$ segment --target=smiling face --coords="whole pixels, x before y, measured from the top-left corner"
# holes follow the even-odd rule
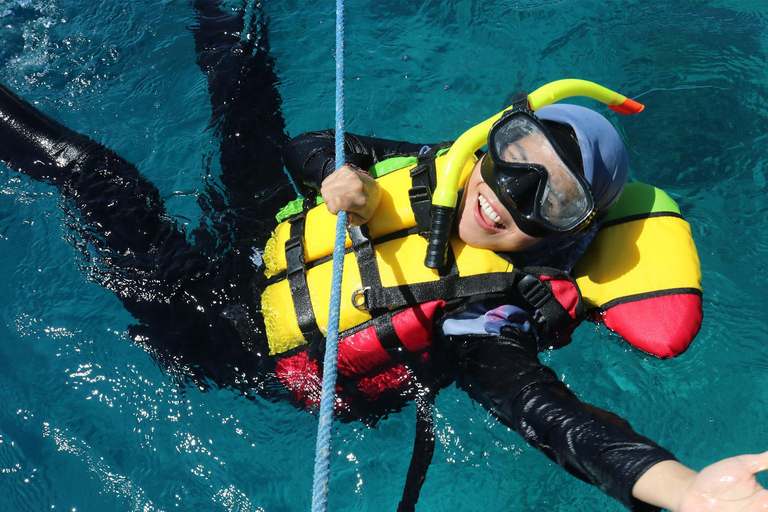
[[[466,183],[461,202],[459,206],[458,235],[466,243],[472,246],[500,252],[509,252],[518,251],[532,246],[543,239],[530,236],[520,230],[507,209],[502,205],[497,197],[483,180],[480,171],[482,158],[475,166]]]

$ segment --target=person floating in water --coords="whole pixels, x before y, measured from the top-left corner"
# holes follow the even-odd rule
[[[574,475],[597,486],[634,510],[652,510],[651,504],[673,510],[762,510],[768,506],[768,492],[754,480],[754,473],[768,469],[768,453],[723,461],[697,474],[677,461],[673,455],[636,433],[619,417],[580,402],[550,369],[540,364],[537,354],[548,345],[541,335],[542,321],[533,317],[525,299],[514,303],[511,294],[503,299],[479,299],[442,318],[434,330],[443,350],[451,353],[438,363],[452,365],[455,381],[496,417]],[[619,135],[604,117],[588,109],[572,105],[551,105],[531,113],[524,108],[507,113],[489,132],[488,151],[477,161],[465,181],[454,229],[459,239],[471,246],[492,249],[518,264],[543,265],[569,271],[594,236],[598,224],[620,196],[628,174],[627,153]],[[345,158],[350,163],[334,171],[334,132],[330,131],[303,134],[290,141],[283,151],[286,167],[309,189],[317,185],[329,212],[349,211],[350,224],[364,225],[374,220],[384,196],[391,202],[390,192],[367,171],[395,155],[429,153],[430,146],[345,134]],[[741,476],[727,475],[743,483],[738,504],[711,497],[728,472],[737,466]]]
[[[366,230],[380,223],[389,185],[368,173],[368,168],[397,156],[435,157],[443,144],[416,144],[345,135],[348,165],[336,170],[330,163],[332,132],[317,132],[287,140],[265,36],[249,39],[227,36],[244,31],[242,16],[220,13],[217,2],[196,1],[201,21],[195,32],[200,66],[208,78],[214,116],[221,138],[224,194],[209,189],[200,202],[208,222],[189,237],[167,215],[156,188],[115,152],[55,121],[0,85],[0,158],[11,168],[57,188],[66,207],[78,216],[72,225],[96,257],[94,278],[117,295],[138,323],[130,328],[132,338],[188,378],[205,378],[217,384],[277,399],[291,397],[275,369],[289,357],[275,357],[271,344],[260,306],[262,293],[275,282],[256,269],[253,248],[268,247],[271,233],[266,227],[277,209],[291,199],[293,188],[283,171],[279,155],[309,198],[317,186],[330,212],[349,211],[353,223],[366,229],[349,229],[365,251]],[[448,297],[429,316],[429,349],[411,358],[401,346],[385,347],[407,371],[387,377],[433,391],[454,381],[498,418],[572,474],[596,486],[634,510],[766,510],[768,492],[757,483],[755,474],[768,468],[768,453],[728,458],[697,473],[678,462],[672,454],[636,432],[621,418],[581,402],[537,356],[564,327],[516,293],[478,293],[455,301]],[[621,194],[627,175],[626,148],[611,124],[594,110],[557,104],[532,113],[521,107],[500,120],[489,136],[489,152],[478,160],[466,181],[454,229],[464,248],[495,254],[517,266],[548,266],[553,278],[568,281],[567,273],[592,240],[601,219]],[[359,379],[340,380],[340,398],[346,400],[348,417],[370,420],[373,406],[394,410],[419,393],[405,388],[396,397],[385,393],[366,405]],[[294,351],[307,366],[314,364],[323,347],[321,343]],[[407,305],[414,316],[426,314],[417,295]],[[398,330],[389,311],[380,314]],[[390,323],[378,325],[384,340]],[[299,368],[300,378],[314,376]],[[525,168],[525,180],[514,179]],[[245,47],[258,40],[261,48]],[[273,255],[264,252],[265,266]]]

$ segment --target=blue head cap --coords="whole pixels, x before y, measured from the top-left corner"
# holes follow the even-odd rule
[[[618,201],[628,177],[628,158],[626,148],[619,134],[610,122],[599,113],[584,107],[566,104],[555,104],[539,108],[535,113],[541,121],[557,123],[571,128],[575,133],[582,157],[584,175],[590,186],[597,212],[598,221],[605,215],[610,207]],[[528,249],[514,253],[513,260],[526,265],[544,265],[569,270],[583,253],[596,234],[597,228],[562,236],[550,236]]]

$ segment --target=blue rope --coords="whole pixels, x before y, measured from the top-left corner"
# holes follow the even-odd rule
[[[330,476],[330,456],[337,370],[339,323],[339,313],[341,297],[341,287],[347,219],[347,213],[343,211],[338,213],[333,259],[333,269],[324,361],[321,400],[317,438],[313,488],[312,512],[323,512],[327,510],[328,483]],[[344,11],[343,0],[336,0],[336,114],[335,135],[336,169],[345,164],[344,141]]]

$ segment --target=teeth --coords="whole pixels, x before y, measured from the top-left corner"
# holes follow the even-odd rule
[[[492,220],[497,224],[504,226],[501,221],[501,217],[492,209],[488,202],[483,196],[479,194],[478,197],[480,206],[483,212]]]

